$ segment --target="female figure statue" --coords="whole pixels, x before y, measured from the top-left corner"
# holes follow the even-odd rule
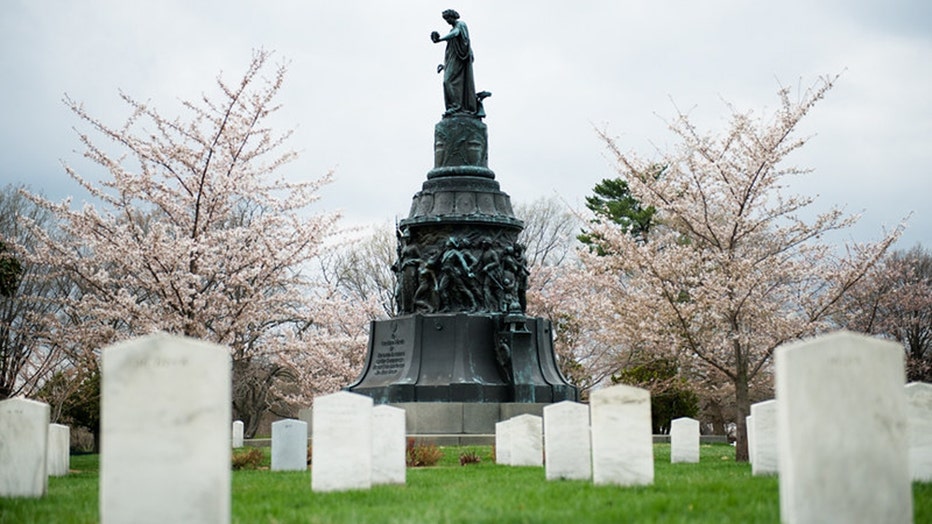
[[[474,115],[478,114],[478,103],[476,93],[472,66],[473,58],[468,31],[466,24],[459,20],[459,14],[455,11],[450,9],[443,12],[442,17],[453,27],[447,35],[441,37],[436,31],[431,33],[431,38],[434,43],[447,42],[444,64],[438,66],[438,72],[444,71],[443,87],[446,110],[444,116],[462,113]]]

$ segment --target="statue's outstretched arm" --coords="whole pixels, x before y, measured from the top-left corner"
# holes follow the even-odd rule
[[[450,32],[443,36],[438,36],[440,35],[436,31],[431,34],[432,41],[436,43],[442,41],[446,41],[458,37],[461,33],[461,29],[458,23],[457,25],[454,25]]]

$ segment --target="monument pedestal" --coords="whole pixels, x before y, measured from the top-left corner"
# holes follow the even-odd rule
[[[371,322],[369,346],[364,369],[356,382],[347,387],[349,391],[371,397],[376,404],[389,404],[406,409],[407,434],[458,439],[460,444],[471,435],[493,435],[496,423],[523,413],[541,414],[544,405],[565,400],[578,401],[578,389],[568,383],[559,370],[553,348],[552,326],[548,320],[525,316],[529,270],[524,245],[517,240],[525,224],[515,216],[509,196],[503,192],[488,165],[488,135],[482,112],[448,111],[434,129],[434,164],[420,190],[413,197],[408,217],[398,222],[398,257],[393,267],[396,276],[395,303],[398,317]]]
[[[369,348],[363,372],[358,380],[347,388],[351,391],[369,396],[377,403],[487,403],[496,405],[511,403],[550,403],[565,400],[577,400],[577,389],[566,382],[558,370],[553,351],[551,325],[546,319],[486,313],[454,313],[450,314],[417,314],[371,322]],[[424,408],[426,413],[443,408]],[[477,412],[490,408],[473,408]]]
[[[411,402],[409,403],[393,403],[392,406],[404,409],[406,414],[406,433],[415,439],[443,446],[470,445],[491,445],[494,441],[495,423],[523,414],[542,416],[544,407],[549,403],[503,403],[491,402],[485,403],[463,402]]]

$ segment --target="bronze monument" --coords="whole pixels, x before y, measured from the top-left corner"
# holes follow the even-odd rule
[[[467,28],[455,11],[446,10],[442,16],[452,27],[448,35],[430,34],[433,43],[446,42],[445,62],[437,70],[443,73],[445,112],[435,127],[434,164],[420,190],[414,195],[409,214],[398,226],[398,258],[393,267],[397,277],[395,318],[372,323],[366,365],[360,377],[347,389],[373,397],[376,402],[398,404],[409,410],[409,432],[492,433],[494,422],[514,413],[538,411],[543,404],[578,399],[578,390],[560,374],[552,347],[552,328],[548,320],[525,316],[528,268],[518,236],[524,223],[514,216],[509,195],[501,191],[493,171],[488,168],[488,140],[482,101],[491,93],[474,91],[473,52]],[[437,412],[437,403],[451,403],[463,414],[458,426],[454,415],[444,416],[445,422],[412,424],[412,410]]]

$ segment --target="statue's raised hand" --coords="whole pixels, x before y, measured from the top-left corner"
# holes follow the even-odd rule
[[[432,42],[436,43],[440,41],[440,36],[438,32],[437,31],[433,31],[430,35]]]

